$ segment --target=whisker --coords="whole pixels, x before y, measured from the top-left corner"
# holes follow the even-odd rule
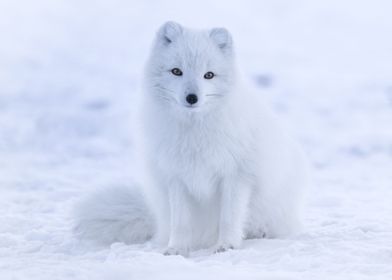
[[[157,96],[163,99],[169,100],[173,99],[172,98],[159,94],[157,94]]]
[[[170,92],[175,92],[172,90],[167,88],[160,85],[155,85],[152,87],[159,89]]]
[[[206,96],[220,97],[224,97],[223,96],[222,94],[206,94]]]
[[[164,95],[162,94],[156,94],[157,97],[161,99],[170,103],[175,102],[177,101],[173,98],[174,97]]]

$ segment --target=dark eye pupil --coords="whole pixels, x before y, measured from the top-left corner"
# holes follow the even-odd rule
[[[182,71],[178,68],[173,68],[171,71],[174,75],[179,76],[183,75],[182,74]]]
[[[207,72],[204,76],[205,79],[212,79],[214,77],[214,73],[210,72]]]

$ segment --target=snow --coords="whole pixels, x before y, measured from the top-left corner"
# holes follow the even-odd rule
[[[392,279],[392,36],[391,2],[387,0],[363,1],[288,1],[175,1],[52,1],[48,0],[26,1],[1,0],[0,8],[0,279]],[[306,228],[302,234],[281,240],[248,240],[241,249],[213,255],[206,251],[194,252],[188,260],[180,256],[164,256],[146,244],[128,246],[117,242],[109,248],[79,242],[71,233],[73,205],[79,198],[97,188],[131,184],[138,167],[134,147],[137,131],[133,113],[144,63],[154,33],[158,26],[169,18],[189,26],[200,27],[224,26],[232,31],[242,69],[271,103],[280,117],[302,143],[313,165],[313,184],[307,199]]]

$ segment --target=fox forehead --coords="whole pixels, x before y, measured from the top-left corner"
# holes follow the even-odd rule
[[[187,69],[203,69],[207,67],[224,65],[232,59],[232,39],[230,33],[225,28],[215,28],[208,30],[198,30],[187,28],[175,22],[167,22],[158,30],[155,42],[155,49],[153,53],[154,60],[163,66],[172,67],[181,67]]]
[[[208,35],[203,32],[190,31],[183,34],[174,42],[162,50],[163,62],[167,67],[181,67],[183,71],[186,69],[195,71],[200,70],[208,69],[224,62],[221,57],[212,41],[208,37]]]

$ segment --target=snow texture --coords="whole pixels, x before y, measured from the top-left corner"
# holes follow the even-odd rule
[[[100,1],[1,0],[0,6],[0,279],[302,279],[392,279],[392,36],[391,2],[387,0],[253,1]],[[205,251],[194,252],[188,259],[178,256],[165,256],[153,250],[150,244],[100,246],[78,240],[72,233],[72,214],[75,203],[95,189],[131,185],[138,170],[137,152],[134,148],[138,125],[134,120],[134,106],[144,65],[156,29],[165,21],[171,19],[190,26],[202,28],[224,26],[232,32],[241,68],[265,96],[306,150],[313,164],[313,184],[307,199],[304,233],[285,239],[246,240],[242,249],[212,255]]]

